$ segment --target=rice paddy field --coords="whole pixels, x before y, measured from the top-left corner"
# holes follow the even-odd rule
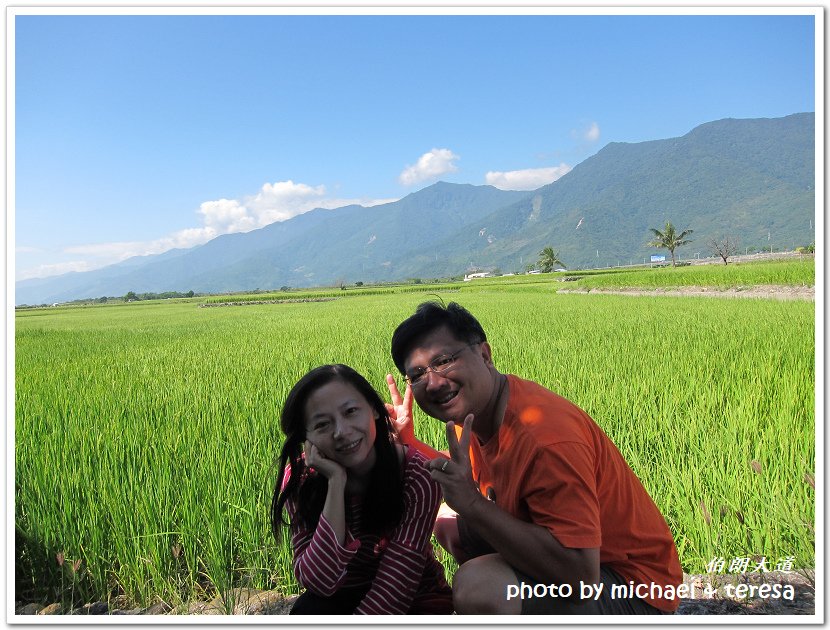
[[[815,304],[810,301],[743,300],[605,295],[557,295],[554,277],[520,276],[487,282],[423,287],[421,291],[346,291],[327,301],[258,304],[221,308],[199,308],[205,299],[18,311],[15,324],[14,496],[16,600],[93,601],[124,595],[140,606],[162,601],[176,604],[242,586],[298,592],[290,570],[290,548],[270,536],[268,514],[281,438],[278,426],[280,406],[292,384],[308,370],[323,363],[344,362],[363,373],[386,398],[385,374],[394,371],[388,348],[393,329],[425,299],[456,300],[477,316],[488,333],[498,369],[537,381],[582,406],[612,438],[661,509],[675,537],[684,571],[702,574],[711,558],[765,557],[769,565],[791,556],[795,567],[815,567]],[[416,410],[417,433],[438,448],[446,448],[442,425]],[[811,267],[791,272],[813,284]]]
[[[726,265],[698,265],[673,268],[667,266],[663,267],[630,269],[622,268],[601,271],[569,272],[564,276],[578,276],[572,286],[586,289],[603,288],[613,289],[620,288],[660,288],[702,286],[724,289],[765,285],[792,286],[814,286],[814,261],[812,257]]]

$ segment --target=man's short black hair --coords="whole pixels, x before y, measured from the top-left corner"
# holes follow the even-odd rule
[[[477,319],[463,307],[455,302],[451,302],[445,307],[442,303],[434,301],[420,303],[413,315],[402,322],[396,329],[392,337],[391,352],[394,363],[401,373],[405,373],[404,363],[415,342],[420,338],[443,326],[447,327],[458,340],[472,344],[486,342],[486,334]]]

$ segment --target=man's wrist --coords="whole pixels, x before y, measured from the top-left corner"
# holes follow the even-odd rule
[[[481,522],[486,520],[486,516],[490,501],[477,491],[473,491],[469,501],[461,510],[456,510],[458,514],[462,516],[467,520],[473,523]]]

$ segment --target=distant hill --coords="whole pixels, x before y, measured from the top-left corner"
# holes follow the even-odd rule
[[[125,295],[127,291],[160,293],[181,287],[198,292],[223,292],[332,284],[341,280],[350,282],[388,280],[400,277],[401,251],[411,247],[420,251],[432,247],[436,235],[454,232],[496,210],[528,196],[528,192],[503,191],[490,186],[459,185],[440,182],[395,202],[366,208],[355,204],[334,210],[316,209],[288,220],[246,233],[222,235],[198,247],[154,256],[137,257],[99,270],[17,282],[15,304],[51,303],[92,297]]]
[[[504,271],[518,271],[546,245],[554,246],[570,269],[641,262],[658,251],[645,245],[651,238],[649,227],[661,228],[668,219],[680,230],[691,228],[693,243],[678,250],[681,256],[708,255],[707,239],[728,234],[739,237],[742,247],[788,247],[808,244],[816,240],[812,221],[815,213],[814,116],[811,112],[777,119],[723,120],[701,125],[683,137],[639,143],[611,143],[556,182],[536,190],[534,194],[436,242],[435,251],[448,252],[443,266],[437,267],[424,256],[414,255],[404,273],[411,276],[455,274],[469,265],[500,268]]]
[[[532,192],[501,191],[493,187],[438,183],[395,202],[369,208],[349,206],[333,210],[320,209],[247,233],[224,235],[196,248],[134,258],[99,270],[17,282],[15,304],[39,304],[94,297],[169,291],[224,292],[402,279],[456,276],[470,269],[521,270],[544,246],[552,245],[569,268],[636,263],[658,251],[646,246],[650,227],[660,227],[669,219],[680,229],[693,228],[693,243],[679,250],[680,257],[708,256],[707,239],[713,236],[738,236],[743,247],[789,247],[814,242],[814,113],[804,113],[776,119],[724,120],[703,124],[682,137],[638,143],[611,143],[555,182]]]

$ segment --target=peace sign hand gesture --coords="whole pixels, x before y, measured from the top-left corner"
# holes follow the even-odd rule
[[[446,504],[462,516],[481,496],[472,477],[471,465],[469,455],[469,447],[472,430],[473,414],[468,414],[465,418],[460,440],[456,438],[455,423],[451,421],[447,423],[446,430],[447,440],[451,459],[439,458],[432,460],[427,464],[431,477],[441,485]]]
[[[392,403],[385,405],[402,444],[411,444],[416,441],[414,429],[414,424],[412,411],[413,399],[411,387],[407,381],[403,397],[400,393],[394,378],[391,374],[387,374],[386,378]]]

